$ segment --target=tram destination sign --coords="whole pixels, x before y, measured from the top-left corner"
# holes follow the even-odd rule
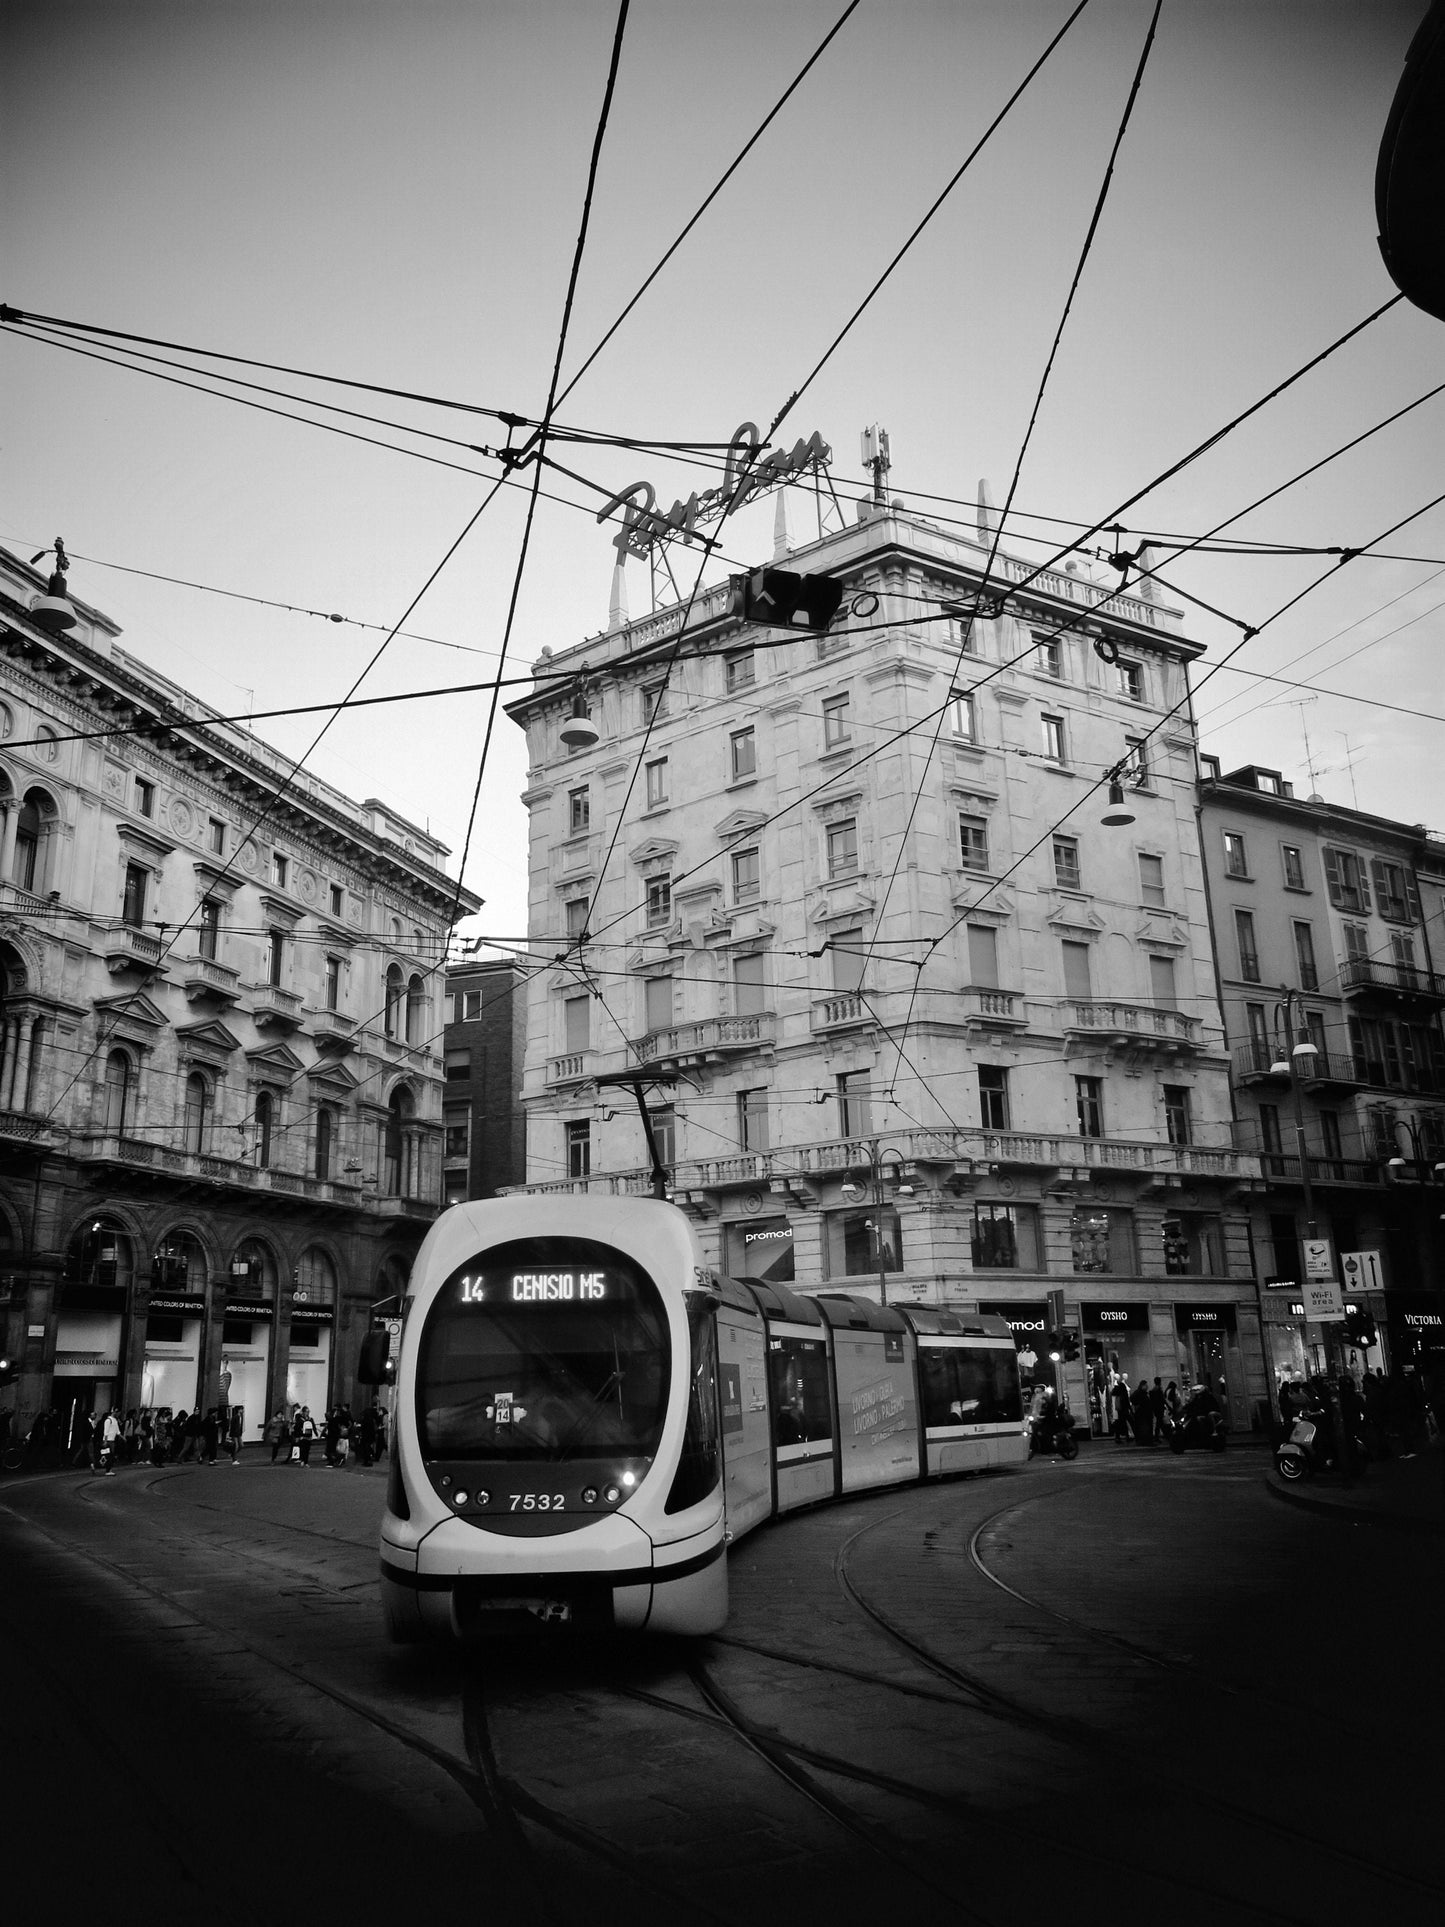
[[[463,1274],[458,1280],[460,1304],[468,1305],[566,1304],[570,1305],[598,1303],[618,1296],[619,1276],[609,1269],[576,1268],[553,1270],[524,1270]]]

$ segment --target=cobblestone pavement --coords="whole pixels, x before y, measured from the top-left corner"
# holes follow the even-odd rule
[[[380,1474],[252,1463],[0,1482],[0,1664],[9,1904],[72,1908],[204,1909],[208,1925],[298,1909],[320,1923],[395,1904],[479,1906],[508,1922],[901,1921],[1011,1923],[1044,1910],[1089,1923],[1141,1908],[1171,1921],[1367,1922],[1441,1915],[1437,1715],[1445,1682],[1438,1614],[1445,1535],[1394,1531],[1277,1502],[1263,1450],[1240,1447],[1220,1459],[1093,1451],[1076,1462],[881,1495],[783,1521],[733,1548],[730,1626],[719,1640],[420,1651],[383,1645],[374,1595]]]

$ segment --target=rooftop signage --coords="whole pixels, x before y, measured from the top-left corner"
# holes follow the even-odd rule
[[[790,450],[778,449],[764,456],[757,426],[750,421],[739,425],[729,446],[722,485],[675,502],[665,514],[657,510],[655,490],[643,479],[614,495],[596,515],[600,524],[620,507],[623,521],[612,542],[622,562],[629,555],[647,558],[655,548],[678,537],[690,545],[698,528],[720,521],[752,498],[807,473],[822,470],[831,460],[832,451],[816,430],[807,440],[799,439]]]

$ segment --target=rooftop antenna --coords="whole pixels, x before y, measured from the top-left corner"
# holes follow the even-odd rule
[[[1284,699],[1279,703],[1271,706],[1287,706],[1296,707],[1301,710],[1300,720],[1305,752],[1305,763],[1310,782],[1311,800],[1317,792],[1317,775],[1313,760],[1312,748],[1310,743],[1303,713],[1304,708],[1318,701],[1318,696],[1307,696],[1302,698]]]
[[[888,431],[881,426],[873,425],[863,430],[861,439],[863,467],[871,471],[873,480],[873,503],[878,506],[885,506],[887,501],[887,487],[886,478],[891,465],[890,459]]]
[[[1353,767],[1355,755],[1351,747],[1350,738],[1343,732],[1335,732],[1340,735],[1345,745],[1346,753],[1346,766],[1349,776],[1351,786],[1353,806],[1357,812],[1360,808]]]

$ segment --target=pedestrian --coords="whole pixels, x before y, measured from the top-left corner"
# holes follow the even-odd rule
[[[1170,1422],[1177,1425],[1182,1419],[1182,1401],[1177,1381],[1171,1379],[1165,1389],[1165,1398]]]
[[[1147,1384],[1141,1380],[1133,1395],[1131,1403],[1131,1420],[1134,1438],[1138,1444],[1152,1447],[1155,1443],[1152,1408]]]
[[[178,1416],[173,1432],[172,1455],[173,1462],[185,1463],[199,1455],[202,1446],[203,1432],[203,1419],[198,1409],[188,1413],[183,1410]]]
[[[1126,1373],[1119,1372],[1111,1383],[1110,1396],[1113,1409],[1113,1421],[1111,1430],[1117,1444],[1127,1444],[1130,1434],[1130,1392]]]
[[[220,1431],[220,1421],[217,1407],[213,1406],[206,1411],[201,1428],[205,1463],[212,1467],[216,1462]]]
[[[232,1465],[238,1465],[240,1451],[244,1436],[245,1410],[243,1405],[237,1404],[230,1407],[229,1420],[226,1437]]]
[[[376,1424],[376,1452],[378,1459],[385,1459],[388,1447],[389,1414],[385,1404],[378,1403],[375,1414]]]
[[[262,1437],[271,1444],[271,1461],[273,1465],[284,1449],[288,1459],[291,1440],[290,1427],[284,1406],[278,1408],[267,1422]]]
[[[340,1431],[340,1407],[333,1407],[328,1413],[325,1423],[323,1455],[328,1468],[334,1469],[340,1464],[337,1448]]]
[[[337,1463],[343,1468],[348,1461],[353,1430],[353,1422],[349,1405],[343,1404],[338,1409],[338,1428],[336,1444]]]
[[[1154,1376],[1149,1392],[1149,1400],[1156,1443],[1163,1439],[1167,1406],[1161,1376]]]
[[[91,1462],[96,1446],[97,1421],[94,1413],[85,1413],[76,1431],[76,1443],[71,1455],[72,1466]]]
[[[358,1428],[361,1462],[364,1467],[368,1467],[375,1463],[377,1426],[375,1408],[368,1406],[362,1413]]]
[[[300,1454],[300,1463],[303,1469],[308,1468],[312,1445],[318,1435],[318,1428],[307,1406],[302,1405],[298,1409],[293,1425],[293,1439],[299,1444]]]
[[[119,1418],[114,1410],[108,1410],[101,1421],[100,1432],[100,1467],[107,1476],[113,1474],[116,1458],[122,1438],[122,1426]]]

